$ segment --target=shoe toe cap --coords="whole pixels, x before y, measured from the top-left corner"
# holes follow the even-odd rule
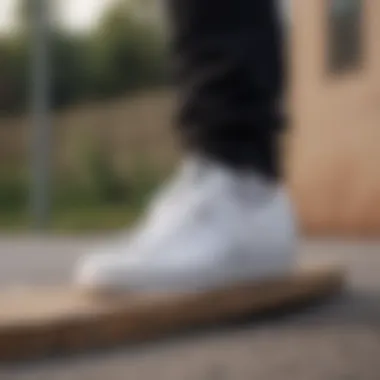
[[[125,288],[128,284],[128,279],[131,279],[134,272],[134,268],[137,263],[137,258],[133,257],[123,257],[104,254],[96,254],[82,257],[77,264],[74,281],[78,285],[81,287],[91,291],[113,291],[118,290],[122,287]]]

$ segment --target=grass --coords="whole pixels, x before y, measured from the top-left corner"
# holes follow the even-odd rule
[[[97,151],[86,157],[90,161],[85,165],[87,172],[79,177],[70,177],[56,176],[53,188],[53,197],[50,230],[56,232],[91,232],[126,228],[132,224],[140,214],[164,175],[157,170],[151,170],[152,166],[144,164],[137,165],[133,171],[123,175],[117,172],[106,156]],[[31,225],[29,210],[29,177],[22,172],[15,170],[6,170],[0,174],[0,229],[8,231],[21,231],[29,229]]]
[[[132,224],[141,213],[148,199],[151,192],[146,189],[143,193],[134,195],[126,200],[113,203],[94,199],[81,203],[81,195],[76,199],[72,199],[72,204],[68,206],[67,202],[59,203],[55,201],[52,208],[50,230],[54,232],[92,232],[103,231],[126,228]],[[4,210],[0,213],[0,229],[4,231],[25,231],[31,228],[32,223],[27,207],[17,207]]]
[[[118,206],[104,205],[95,205],[91,207],[54,211],[53,213],[49,230],[55,232],[61,233],[71,232],[69,233],[91,232],[104,231],[125,228],[129,227],[137,217],[139,213],[127,206],[122,207]],[[11,213],[0,214],[0,228],[4,231],[20,232],[30,230],[32,224],[31,223],[30,217],[26,211],[19,211]]]

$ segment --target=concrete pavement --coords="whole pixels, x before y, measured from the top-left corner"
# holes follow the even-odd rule
[[[295,314],[263,320],[259,320],[219,327],[205,331],[195,331],[160,342],[132,347],[122,347],[111,351],[94,353],[79,357],[51,360],[37,363],[0,367],[0,380],[116,380],[135,379],[148,380],[152,379],[179,380],[242,380],[246,379],[285,380],[356,380],[378,380],[380,372],[380,241],[363,242],[331,241],[302,241],[299,255],[340,263],[346,267],[349,275],[349,289],[343,296]],[[82,251],[106,241],[103,237],[70,238],[60,237],[0,237],[0,283],[2,287],[20,284],[61,284],[69,281],[72,267]]]

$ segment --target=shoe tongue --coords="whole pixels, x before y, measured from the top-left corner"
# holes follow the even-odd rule
[[[183,173],[185,177],[192,180],[197,181],[204,179],[215,178],[227,178],[232,176],[233,170],[229,170],[223,165],[219,163],[204,157],[195,156],[186,159],[183,165]]]
[[[194,156],[186,159],[183,165],[182,176],[183,182],[187,185],[198,187],[199,184],[201,189],[209,189],[209,191],[222,192],[228,192],[242,198],[253,199],[264,199],[272,195],[277,186],[253,171],[246,170],[244,171],[231,168],[223,164],[204,157]]]

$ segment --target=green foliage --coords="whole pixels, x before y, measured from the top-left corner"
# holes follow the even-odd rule
[[[163,40],[153,25],[140,21],[121,3],[110,9],[104,16],[97,29],[88,35],[77,35],[68,33],[56,27],[50,34],[50,61],[52,66],[51,75],[52,82],[51,91],[51,103],[54,108],[64,107],[90,98],[101,99],[113,97],[141,88],[161,84],[167,81],[165,54]],[[29,94],[30,83],[31,43],[28,27],[20,29],[18,33],[8,35],[0,39],[0,113],[13,113],[25,110]],[[25,6],[20,8],[24,14],[19,17],[25,19]]]
[[[116,204],[128,201],[129,189],[126,179],[116,172],[108,156],[100,149],[96,149],[91,152],[89,162],[89,174],[91,186],[95,191],[95,196],[100,202]]]
[[[0,180],[0,209],[3,214],[18,212],[26,209],[28,200],[28,179],[23,175],[19,173],[10,172],[8,173],[1,173]]]
[[[54,179],[54,197],[52,219],[52,229],[57,230],[71,231],[94,230],[103,230],[126,227],[138,217],[146,204],[152,193],[157,187],[161,181],[161,173],[156,173],[146,165],[136,165],[135,169],[126,176],[118,175],[108,160],[98,151],[94,151],[92,155],[88,156],[88,168],[90,181],[83,181],[77,178],[67,178],[57,175]],[[26,228],[30,225],[28,204],[30,187],[29,176],[24,173],[18,173],[14,170],[9,170],[0,173],[0,228],[13,229]]]
[[[51,78],[52,82],[51,95],[51,103],[54,108],[64,107],[87,97],[91,79],[89,75],[86,59],[87,42],[85,38],[79,36],[75,37],[56,32],[51,35],[50,41],[51,67],[52,65]]]
[[[0,39],[0,113],[7,114],[15,112],[25,108],[28,95],[27,92],[27,81],[29,68],[28,65],[28,49],[26,40],[22,35],[17,35],[12,38],[6,38]]]
[[[165,77],[165,63],[163,45],[152,27],[140,22],[129,13],[124,6],[120,5],[110,11],[103,20],[97,32],[93,37],[91,47],[92,64],[96,94],[105,97],[114,96],[129,90],[161,82]]]

